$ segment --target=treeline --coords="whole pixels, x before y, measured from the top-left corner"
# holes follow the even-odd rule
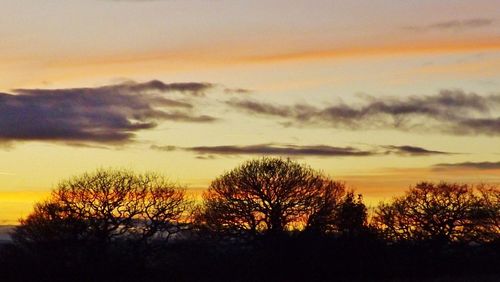
[[[500,277],[500,192],[497,186],[448,183],[418,183],[403,195],[368,212],[361,196],[347,189],[344,183],[335,181],[308,166],[287,159],[263,158],[246,162],[213,180],[200,203],[188,198],[183,187],[155,174],[139,174],[122,170],[100,170],[63,181],[54,190],[47,201],[36,204],[32,213],[21,221],[12,234],[13,242],[0,248],[0,272],[2,281],[302,281],[420,281],[424,280],[449,281],[497,281]]]

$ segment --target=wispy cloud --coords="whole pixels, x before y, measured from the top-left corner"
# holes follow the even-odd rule
[[[458,20],[453,20],[433,23],[428,25],[416,26],[408,26],[404,29],[415,31],[443,30],[451,30],[458,31],[462,30],[479,28],[492,25],[494,22],[494,20],[489,18],[474,18],[470,19]]]
[[[500,116],[498,110],[500,106],[500,94],[483,96],[473,93],[467,93],[461,90],[442,90],[437,95],[423,96],[411,96],[406,98],[392,97],[383,98],[368,96],[364,96],[360,104],[351,104],[339,103],[321,108],[307,104],[279,105],[248,99],[232,99],[226,102],[231,107],[256,115],[279,118],[282,124],[289,126],[303,126],[307,125],[351,129],[393,129],[405,131],[413,131],[426,132],[430,131],[461,135],[471,135],[480,134],[493,136],[500,135]]]
[[[495,170],[500,169],[500,162],[463,162],[461,163],[442,163],[434,165],[434,168],[439,170],[444,169],[454,169],[458,168],[467,169],[488,170]]]
[[[236,145],[218,146],[179,147],[171,146],[156,146],[154,145],[150,148],[157,150],[166,151],[170,151],[178,149],[204,155],[204,154],[213,155],[272,155],[295,156],[367,156],[375,154],[371,151],[366,151],[351,147],[336,147],[323,145],[305,146],[286,144],[270,144],[264,144],[240,146]]]
[[[58,141],[76,145],[87,145],[91,143],[119,144],[133,141],[137,131],[155,128],[158,122],[166,121],[206,123],[216,121],[215,117],[196,113],[193,105],[184,96],[198,97],[204,95],[205,91],[214,88],[214,84],[193,82],[168,84],[157,80],[143,83],[131,82],[92,88],[46,89],[16,89],[11,93],[0,93],[0,142],[29,141],[35,140],[48,141]],[[172,95],[178,93],[181,97]],[[173,94],[166,97],[166,93]]]
[[[500,50],[500,39],[495,37],[490,38],[464,42],[429,42],[406,44],[399,44],[395,43],[384,45],[364,45],[354,46],[347,48],[324,48],[320,50],[316,48],[312,48],[300,51],[292,51],[287,53],[276,51],[272,53],[242,56],[232,60],[231,62],[254,63],[271,63],[288,61],[307,60],[317,60],[333,58],[356,58],[368,56],[392,56],[396,54],[442,54],[462,52],[470,52],[495,51]]]
[[[224,93],[231,94],[249,94],[253,92],[252,90],[241,88],[224,88]]]
[[[325,145],[304,145],[284,144],[266,143],[268,144],[246,145],[201,146],[189,147],[179,147],[170,145],[164,146],[153,145],[149,148],[155,150],[168,152],[178,150],[192,152],[198,154],[200,158],[206,159],[207,158],[211,159],[218,155],[268,155],[291,156],[298,156],[302,157],[306,156],[325,157],[361,157],[379,155],[395,154],[405,156],[419,156],[440,155],[451,154],[446,152],[428,150],[420,147],[410,146],[372,146],[371,149],[364,149],[352,147],[340,147]]]
[[[453,153],[441,151],[429,150],[421,147],[411,146],[406,145],[402,146],[389,145],[387,146],[380,146],[388,151],[386,152],[400,155],[411,156],[420,156],[441,155],[452,155],[456,153]]]
[[[124,83],[92,88],[80,88],[58,89],[16,89],[13,91],[17,94],[32,95],[63,94],[67,94],[100,93],[142,93],[150,91],[167,92],[171,92],[175,91],[196,96],[203,96],[207,90],[213,89],[216,85],[211,83],[201,82],[165,83],[159,80],[152,80],[148,82],[139,83],[132,81],[122,82]]]

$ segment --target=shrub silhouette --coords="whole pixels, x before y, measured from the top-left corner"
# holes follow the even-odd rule
[[[338,217],[344,215],[339,209],[346,194],[345,184],[333,181],[322,174],[306,166],[287,159],[275,158],[262,158],[249,161],[215,179],[211,184],[207,192],[203,194],[203,205],[198,214],[198,221],[210,230],[217,234],[233,236],[240,238],[252,238],[258,235],[275,235],[282,234],[288,231],[305,229],[316,232],[325,233],[332,231],[338,231],[340,221]],[[352,194],[348,194],[345,200],[352,200]],[[361,201],[351,202],[357,205],[362,206]],[[364,219],[353,219],[355,221],[364,222]],[[360,217],[366,216],[361,213]]]
[[[389,241],[438,241],[448,243],[453,242],[488,241],[498,239],[499,234],[498,223],[499,216],[498,189],[492,186],[487,188],[481,185],[479,192],[472,185],[442,182],[438,184],[423,182],[411,188],[404,196],[395,198],[390,204],[382,204],[377,208],[373,221]]]

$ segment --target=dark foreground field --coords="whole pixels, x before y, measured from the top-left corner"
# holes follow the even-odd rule
[[[374,238],[321,238],[302,235],[288,235],[280,238],[264,239],[252,243],[218,242],[200,239],[179,241],[165,245],[152,246],[147,250],[135,248],[125,243],[104,249],[94,246],[76,246],[48,245],[38,249],[37,253],[28,252],[12,245],[2,245],[0,270],[2,281],[500,281],[500,246],[498,242],[480,246],[460,245],[389,245]]]

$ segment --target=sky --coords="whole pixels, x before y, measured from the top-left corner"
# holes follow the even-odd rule
[[[369,206],[400,194],[419,181],[449,181],[471,183],[500,183],[500,0],[456,1],[396,1],[382,0],[328,1],[148,0],[4,0],[0,12],[0,224],[14,224],[29,213],[34,202],[45,199],[60,180],[99,168],[124,168],[139,172],[156,171],[185,186],[195,196],[207,188],[211,180],[246,160],[262,156],[289,157],[319,170],[362,194]]]

